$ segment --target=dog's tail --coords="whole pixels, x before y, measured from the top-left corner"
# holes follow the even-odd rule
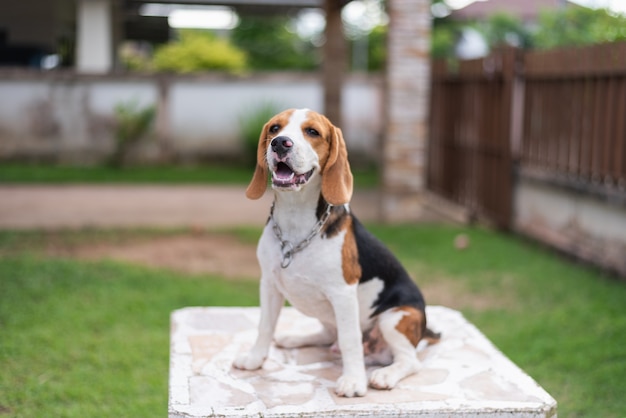
[[[439,342],[441,338],[441,333],[436,333],[430,329],[426,327],[424,334],[423,339],[427,341],[429,345],[435,344]]]

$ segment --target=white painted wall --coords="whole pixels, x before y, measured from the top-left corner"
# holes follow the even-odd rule
[[[8,73],[4,75],[0,72],[0,135],[0,159],[14,156],[53,157],[76,160],[84,157],[86,162],[96,160],[113,147],[115,115],[113,110],[117,104],[134,101],[142,106],[157,105],[159,133],[175,152],[183,154],[222,155],[238,155],[243,147],[239,126],[241,119],[265,103],[272,103],[280,110],[292,107],[305,107],[322,112],[323,94],[319,78],[312,74],[290,73],[235,77],[223,75],[183,76],[92,76],[61,73]],[[378,77],[355,76],[348,78],[344,93],[344,125],[342,129],[351,150],[375,159],[383,127],[382,112],[382,83]]]
[[[614,203],[560,186],[521,177],[515,187],[514,204],[514,221],[516,230],[548,243],[562,250],[614,270],[626,275],[626,210],[618,203]]]
[[[172,86],[170,116],[171,130],[183,146],[200,147],[210,135],[213,144],[224,150],[236,151],[240,147],[238,126],[240,120],[264,103],[273,103],[277,108],[304,107],[320,110],[322,97],[321,88],[315,79],[280,82],[259,83],[252,80],[234,83],[216,83],[208,84],[201,81],[181,81]]]

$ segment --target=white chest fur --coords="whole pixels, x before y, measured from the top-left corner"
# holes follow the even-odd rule
[[[374,279],[359,285],[348,285],[344,279],[342,268],[342,247],[346,233],[345,230],[330,238],[315,237],[305,249],[294,255],[289,266],[284,269],[281,265],[281,255],[280,243],[276,237],[270,220],[263,233],[260,240],[257,253],[262,272],[262,280],[269,280],[290,304],[305,314],[316,318],[326,325],[335,327],[336,313],[331,300],[337,301],[343,298],[358,298],[360,323],[362,329],[368,329],[370,322],[370,316],[373,310],[372,306],[383,287],[382,280]]]
[[[259,243],[257,254],[262,272],[262,280],[270,280],[280,293],[295,307],[307,315],[315,317],[328,324],[334,323],[334,312],[329,300],[345,295],[354,297],[354,290],[343,279],[342,271],[341,248],[345,234],[341,233],[331,238],[314,237],[308,246],[301,251],[294,254],[290,264],[285,268],[281,267],[282,260],[281,245],[276,237],[270,222],[266,227]]]

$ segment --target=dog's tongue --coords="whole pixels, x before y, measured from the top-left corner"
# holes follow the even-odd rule
[[[288,186],[302,184],[306,183],[306,182],[311,175],[312,170],[308,173],[300,174],[296,174],[287,164],[280,162],[273,173],[272,178],[273,183],[278,186]]]
[[[279,163],[277,166],[275,173],[275,177],[280,180],[287,181],[285,180],[290,180],[294,175],[295,174],[293,170],[287,165],[283,163]]]
[[[287,186],[295,183],[297,177],[292,169],[287,165],[281,162],[277,166],[273,173],[272,180],[275,185],[282,186]]]

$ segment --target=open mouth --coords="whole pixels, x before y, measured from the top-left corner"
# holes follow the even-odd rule
[[[313,169],[305,173],[299,174],[293,171],[288,165],[283,162],[279,162],[276,167],[272,173],[272,185],[279,187],[290,187],[305,184],[309,180],[315,170]]]

